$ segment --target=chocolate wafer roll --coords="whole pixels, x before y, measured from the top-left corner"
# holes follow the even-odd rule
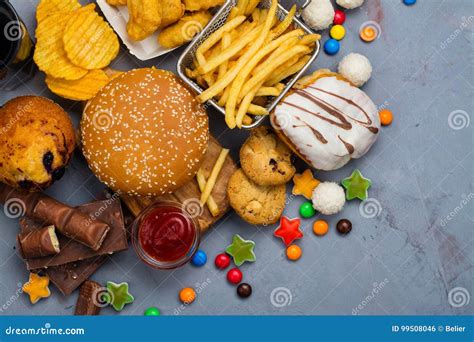
[[[12,188],[4,184],[0,184],[0,202],[6,206],[5,210],[8,211],[10,206],[16,210],[23,210],[23,213],[43,224],[47,224],[54,225],[60,233],[85,245],[97,251],[100,248],[110,228],[107,224],[56,200],[42,193],[27,193]]]
[[[19,248],[23,256],[23,258],[28,259],[47,256],[56,254],[60,252],[59,242],[55,233],[55,226],[48,226],[37,230],[25,233],[20,233],[17,237]]]
[[[103,288],[99,283],[90,280],[86,280],[81,287],[80,291],[76,305],[75,311],[75,315],[99,315],[101,308],[98,304],[99,304],[99,296],[101,295]]]

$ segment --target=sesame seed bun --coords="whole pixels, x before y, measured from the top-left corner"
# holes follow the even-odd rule
[[[97,94],[86,106],[81,123],[83,153],[93,173],[103,182],[114,190],[131,195],[156,196],[172,192],[192,179],[201,165],[208,145],[209,135],[207,112],[197,101],[193,93],[171,72],[152,68],[130,70],[116,77]]]

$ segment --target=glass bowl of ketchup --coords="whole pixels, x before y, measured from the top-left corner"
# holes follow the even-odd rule
[[[193,217],[186,212],[181,204],[175,202],[165,201],[161,201],[151,205],[141,212],[134,222],[132,229],[132,242],[135,250],[139,257],[147,264],[152,267],[165,270],[179,267],[187,263],[192,257],[197,250],[200,242],[200,230]]]

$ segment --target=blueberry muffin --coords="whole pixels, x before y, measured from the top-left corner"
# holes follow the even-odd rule
[[[44,189],[63,176],[66,166],[70,160],[75,146],[74,129],[68,114],[58,105],[46,98],[35,96],[22,96],[10,100],[0,108],[0,181],[14,187],[30,191],[34,191]]]
[[[290,181],[295,173],[296,170],[292,163],[292,152],[290,148],[278,138],[271,128],[262,126],[253,130],[250,136],[240,150],[240,160],[242,168],[248,177],[255,183],[262,186],[281,185]]]
[[[230,204],[239,216],[251,224],[268,225],[276,223],[281,216],[285,207],[286,191],[285,185],[273,186],[260,186],[251,181],[245,174],[242,169],[238,169],[230,178],[227,191],[229,198]]]

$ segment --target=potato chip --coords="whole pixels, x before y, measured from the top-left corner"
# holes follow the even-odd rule
[[[94,11],[83,11],[70,18],[64,31],[63,38],[64,48],[69,59],[73,63],[78,66],[88,70],[105,68],[116,57],[119,51],[119,42],[115,33],[106,21]]]
[[[99,90],[109,82],[109,78],[103,70],[93,70],[88,72],[85,76],[77,80],[67,80],[59,78],[55,78],[47,75],[45,81],[49,89],[54,93],[64,98],[77,101],[84,101],[93,98],[99,91]]]
[[[38,23],[43,20],[49,16],[53,14],[60,13],[66,13],[71,12],[80,8],[81,4],[76,0],[41,0],[37,6],[36,17]]]
[[[37,41],[34,56],[34,60],[40,70],[56,78],[63,78],[67,80],[75,80],[84,76],[88,70],[75,65],[68,59],[63,47],[63,32],[69,19],[78,12],[88,11],[96,7],[93,5],[88,5],[74,12],[68,13],[56,13],[39,22],[36,32]]]

